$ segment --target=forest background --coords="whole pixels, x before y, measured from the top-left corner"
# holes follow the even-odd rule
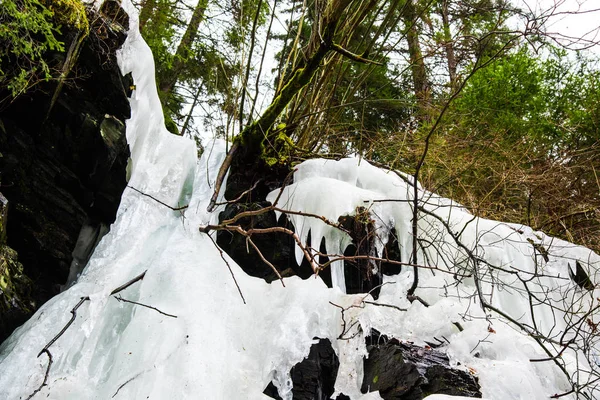
[[[565,9],[563,0],[531,4],[506,0],[226,0],[143,0],[138,3],[140,31],[153,51],[156,65],[156,79],[169,131],[196,139],[201,150],[203,137],[225,137],[234,146],[251,136],[239,134],[257,126],[260,131],[260,150],[257,154],[268,165],[297,162],[317,155],[335,158],[354,155],[417,177],[426,189],[457,201],[479,216],[523,224],[600,251],[600,72],[597,53],[588,51],[597,45],[598,27],[574,36],[554,31],[552,23],[564,16],[585,16],[600,11],[585,5]],[[4,102],[34,88],[37,80],[61,80],[61,73],[43,60],[46,51],[62,50],[54,35],[64,23],[89,33],[80,1],[4,0],[0,5],[0,19],[6,29],[0,29],[0,82],[11,90]],[[18,63],[6,62],[17,57]]]

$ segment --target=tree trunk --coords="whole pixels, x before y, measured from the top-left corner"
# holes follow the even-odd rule
[[[219,171],[215,184],[215,189],[207,208],[208,212],[213,210],[225,176],[234,159],[243,163],[250,160],[253,165],[259,161],[264,143],[267,138],[271,127],[296,94],[311,81],[325,57],[335,47],[334,38],[338,24],[343,13],[352,1],[348,0],[333,0],[328,3],[322,23],[321,40],[317,49],[306,62],[304,66],[296,69],[281,90],[258,120],[244,128],[240,135],[236,137],[230,150]]]
[[[429,100],[430,91],[427,79],[427,75],[426,68],[422,54],[419,37],[419,29],[418,22],[419,18],[415,7],[414,0],[407,0],[404,10],[403,17],[407,32],[407,38],[410,62],[415,94],[416,96],[419,108],[422,113],[426,110]]]
[[[154,14],[154,10],[156,6],[156,0],[144,0],[141,4],[140,12],[139,17],[139,30],[143,33],[144,27],[148,21],[152,16]]]
[[[177,82],[186,62],[187,62],[191,52],[191,47],[196,39],[200,23],[202,22],[208,4],[208,0],[199,0],[195,8],[189,23],[174,56],[173,66],[166,72],[164,77],[160,83],[159,81],[159,89],[162,95],[163,102],[166,100]]]
[[[454,50],[454,44],[451,33],[450,26],[448,10],[448,0],[442,0],[440,12],[442,17],[443,29],[444,46],[446,54],[450,83],[453,88],[456,82],[457,67],[457,63]]]

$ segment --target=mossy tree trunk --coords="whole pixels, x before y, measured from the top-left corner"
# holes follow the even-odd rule
[[[333,42],[340,19],[344,12],[352,2],[351,0],[333,0],[330,1],[322,19],[320,41],[314,52],[307,60],[304,65],[296,69],[294,73],[287,80],[281,90],[258,120],[246,126],[239,135],[235,138],[231,148],[219,171],[214,192],[208,207],[209,212],[213,209],[224,178],[234,158],[239,157],[249,161],[257,161],[264,155],[265,143],[269,142],[271,138],[270,131],[276,120],[297,93],[310,82],[317,71],[321,63],[331,50],[342,52],[341,47]]]

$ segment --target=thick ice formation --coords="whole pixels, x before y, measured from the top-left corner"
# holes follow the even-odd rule
[[[408,340],[421,341],[426,338],[450,338],[449,352],[456,360],[477,370],[483,383],[484,393],[491,398],[545,398],[566,389],[564,375],[549,363],[529,363],[529,359],[544,359],[549,357],[531,338],[514,332],[520,328],[563,344],[569,340],[588,341],[587,357],[594,364],[597,351],[595,330],[597,289],[589,292],[577,286],[569,277],[578,260],[593,282],[599,282],[600,257],[588,249],[532,231],[529,227],[476,218],[459,205],[419,188],[418,259],[423,266],[434,267],[431,271],[422,269],[417,295],[431,306],[427,307],[418,302],[402,301],[413,278],[410,267],[397,276],[384,278],[386,283],[395,283],[383,287],[379,301],[410,309],[403,316],[395,315],[388,310],[376,309],[356,316],[364,328],[374,327],[381,332]],[[279,197],[277,208],[321,215],[334,222],[340,215],[353,215],[358,207],[366,207],[377,228],[378,256],[390,233],[397,235],[402,262],[411,261],[413,189],[411,181],[404,175],[374,167],[367,162],[351,159],[337,161],[315,159],[299,164],[293,184],[269,194],[268,199],[273,202]],[[319,219],[294,214],[288,216],[306,247],[318,248],[324,237],[329,254],[342,254],[350,239],[347,234]],[[561,353],[565,371],[574,376],[579,370],[582,385],[595,377],[585,372],[598,365],[590,365],[583,354],[545,344],[554,354]],[[339,268],[332,269],[333,283],[343,290],[343,269],[340,261]],[[455,322],[465,326],[465,331],[457,332]],[[303,253],[298,250],[296,259],[301,260]],[[482,301],[488,306],[484,312],[481,307]],[[518,324],[504,325],[510,319]],[[523,386],[515,385],[515,380],[522,382]],[[498,391],[490,392],[489,387],[495,387]],[[549,390],[548,381],[555,385]],[[309,231],[312,243],[307,242]],[[589,323],[582,322],[589,317]]]
[[[336,289],[328,289],[320,279],[286,278],[286,288],[248,276],[197,227],[215,222],[219,212],[205,213],[217,170],[225,155],[223,142],[208,144],[202,158],[197,164],[193,142],[168,134],[164,126],[155,86],[150,51],[137,32],[132,18],[132,30],[119,57],[124,72],[132,71],[136,86],[132,101],[132,118],[127,125],[127,136],[132,154],[132,175],[130,185],[174,207],[189,204],[185,212],[175,211],[129,188],[125,191],[115,224],[99,245],[76,285],[48,302],[0,347],[0,399],[25,399],[41,386],[47,369],[48,355],[39,353],[71,318],[70,310],[85,296],[91,298],[79,308],[73,323],[49,348],[53,360],[46,384],[34,397],[59,400],[112,399],[264,399],[263,390],[273,379],[283,398],[290,399],[289,369],[307,355],[315,337],[330,339],[341,363],[334,389],[356,399],[379,399],[377,392],[361,394],[364,336],[372,327],[390,336],[419,343],[445,338],[451,361],[478,374],[485,399],[542,399],[571,389],[563,373],[551,362],[528,362],[532,359],[548,357],[535,340],[492,311],[486,316],[479,305],[482,299],[522,324],[559,340],[569,309],[577,319],[600,294],[579,289],[569,278],[567,267],[578,259],[596,283],[600,258],[589,250],[549,237],[525,227],[474,218],[453,202],[420,190],[419,261],[439,270],[422,270],[417,294],[431,306],[406,300],[406,293],[412,282],[412,268],[387,279],[377,302],[407,308],[408,312],[363,303],[364,295],[344,295],[342,270],[336,266]],[[310,212],[335,220],[341,215],[353,213],[358,206],[368,208],[379,231],[379,252],[392,229],[397,233],[403,261],[409,260],[411,246],[411,180],[352,158],[338,161],[311,160],[300,165],[293,184],[283,189],[279,207]],[[304,241],[310,230],[314,243],[324,237],[330,253],[342,252],[349,239],[317,219],[294,216],[290,217]],[[153,306],[177,319],[138,305],[119,302],[110,292],[146,270],[146,276],[118,294],[125,299]],[[561,355],[567,372],[589,369],[583,354],[565,350]],[[362,329],[350,340],[338,340],[342,330],[340,310],[329,302],[347,308],[345,321],[359,321],[352,329]],[[528,290],[546,301],[529,303]],[[567,314],[546,304],[568,307]],[[587,382],[583,372],[577,377],[580,383]],[[593,355],[597,345],[592,341],[589,353]]]

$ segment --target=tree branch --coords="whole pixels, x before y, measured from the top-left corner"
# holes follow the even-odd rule
[[[89,296],[81,297],[79,302],[75,305],[71,311],[72,316],[68,322],[63,327],[58,334],[51,339],[37,355],[38,359],[43,353],[47,354],[49,361],[45,374],[43,382],[40,385],[27,399],[28,400],[34,396],[45,386],[48,379],[50,369],[53,362],[53,359],[49,349],[67,330],[75,320],[77,311],[85,302],[90,300]],[[144,272],[128,281],[124,284],[114,289],[109,295],[114,295],[124,290],[133,284],[143,279],[147,271]]]

